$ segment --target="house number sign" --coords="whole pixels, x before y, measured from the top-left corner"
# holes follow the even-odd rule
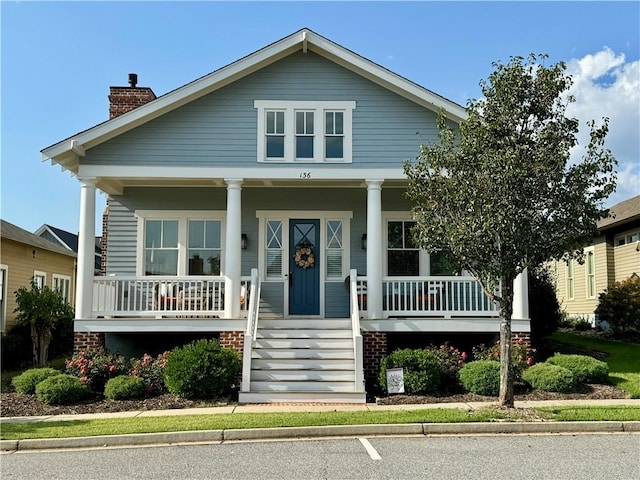
[[[310,171],[300,172],[299,177],[301,179],[311,179],[311,173]]]

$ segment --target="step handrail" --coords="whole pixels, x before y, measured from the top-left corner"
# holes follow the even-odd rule
[[[249,303],[247,315],[247,324],[244,338],[242,371],[241,392],[250,392],[252,348],[255,344],[255,340],[257,333],[261,288],[261,283],[260,276],[257,269],[251,269],[251,279],[249,295]]]
[[[356,393],[363,393],[365,390],[365,386],[363,358],[363,340],[360,328],[360,314],[358,298],[357,283],[357,269],[350,269],[350,297],[351,311],[352,333],[354,353],[355,369],[355,382],[354,389]]]

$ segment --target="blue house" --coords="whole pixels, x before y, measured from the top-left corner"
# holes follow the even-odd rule
[[[451,269],[444,253],[426,253],[414,245],[409,234],[412,223],[402,162],[416,157],[421,143],[437,138],[436,115],[442,109],[453,125],[466,117],[464,108],[400,76],[305,28],[241,59],[157,98],[151,89],[137,86],[137,76],[131,73],[128,87],[110,87],[111,119],[42,150],[44,158],[72,172],[80,182],[79,260],[75,331],[77,349],[101,344],[114,350],[130,339],[160,333],[214,334],[244,354],[240,402],[308,401],[365,402],[365,379],[375,378],[381,357],[387,353],[389,334],[499,332],[498,313],[471,276]],[[96,189],[108,195],[106,276],[93,277],[93,240]],[[516,281],[513,332],[525,336],[529,333],[526,275]]]

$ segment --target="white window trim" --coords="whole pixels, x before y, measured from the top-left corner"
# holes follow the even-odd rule
[[[0,321],[1,319],[0,327],[0,331],[4,333],[5,332],[6,324],[7,301],[8,281],[8,266],[4,264],[0,264],[0,271],[4,271],[4,277],[0,286],[0,295],[2,299],[2,305],[1,303],[2,312],[0,312]]]
[[[583,251],[585,255],[585,265],[584,263],[585,271],[585,297],[588,299],[593,299],[597,298],[596,281],[596,268],[595,249],[592,245],[591,247],[586,247]],[[589,295],[589,275],[588,254],[592,252],[593,258],[593,295]],[[575,271],[574,274],[575,277]]]
[[[565,272],[566,294],[567,300],[575,300],[575,266],[574,259],[569,259],[565,266]],[[573,288],[569,288],[570,283],[568,282],[571,278]],[[569,274],[569,270],[571,266],[572,275],[570,278]]]
[[[353,111],[356,107],[356,101],[288,101],[266,100],[254,100],[254,106],[257,110],[257,162],[263,163],[352,163]],[[304,159],[296,160],[295,155],[295,111],[314,111],[314,157],[310,159]],[[284,159],[266,159],[266,111],[277,110],[285,112],[285,134]],[[344,134],[343,159],[326,159],[324,146],[325,130],[324,111],[340,111],[344,113],[343,124]]]
[[[226,211],[210,210],[203,211],[195,210],[136,210],[134,215],[138,218],[137,227],[136,268],[136,276],[144,276],[144,232],[146,220],[178,220],[178,261],[177,276],[183,276],[188,275],[188,220],[217,220],[221,221],[221,249],[223,253],[221,260],[221,275],[224,275],[224,263],[226,220]]]
[[[34,269],[33,275],[34,281],[37,276],[43,277],[43,283],[42,287],[46,286],[47,284],[47,273],[43,271],[35,270]]]
[[[628,231],[619,235],[614,238],[614,247],[617,248],[621,247],[625,247],[629,245],[637,244],[640,240],[640,231],[635,231],[631,230],[633,231]],[[618,245],[619,239],[625,239],[625,245]],[[635,241],[630,240],[632,235],[636,235],[639,239]]]
[[[68,289],[66,292],[67,300],[66,298],[67,303],[71,303],[72,298],[71,295],[71,291],[72,285],[71,280],[71,276],[53,273],[52,276],[52,282],[51,286],[52,290],[54,289],[56,280],[63,280],[68,282]]]
[[[288,258],[289,246],[289,221],[296,218],[307,219],[318,219],[320,223],[320,233],[321,257],[323,265],[320,274],[321,287],[326,282],[343,282],[348,273],[350,262],[350,227],[353,211],[259,211],[255,214],[259,221],[259,236],[258,240],[260,245],[258,259],[263,282],[276,283],[285,281],[292,265],[292,259]],[[282,277],[265,279],[264,274],[266,240],[266,221],[282,221],[282,244],[283,254]],[[331,220],[337,220],[342,221],[343,235],[343,270],[341,279],[332,278],[327,280],[324,264],[326,260],[327,222]]]

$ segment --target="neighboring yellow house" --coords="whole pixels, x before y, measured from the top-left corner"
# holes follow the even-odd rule
[[[570,317],[579,317],[589,321],[595,326],[595,310],[598,304],[598,296],[613,282],[623,280],[635,274],[640,276],[640,194],[617,204],[610,208],[610,216],[598,222],[599,236],[588,246],[584,248],[585,257],[583,265],[574,260],[567,263],[561,261],[552,264],[556,279],[556,293],[562,309]]]
[[[60,290],[63,296],[72,306],[75,302],[76,264],[76,253],[72,252],[61,246],[2,220],[0,227],[0,332],[7,333],[16,323],[14,310],[16,306],[15,293],[21,286],[29,287],[31,278],[35,278],[39,285],[46,285],[51,288]]]

